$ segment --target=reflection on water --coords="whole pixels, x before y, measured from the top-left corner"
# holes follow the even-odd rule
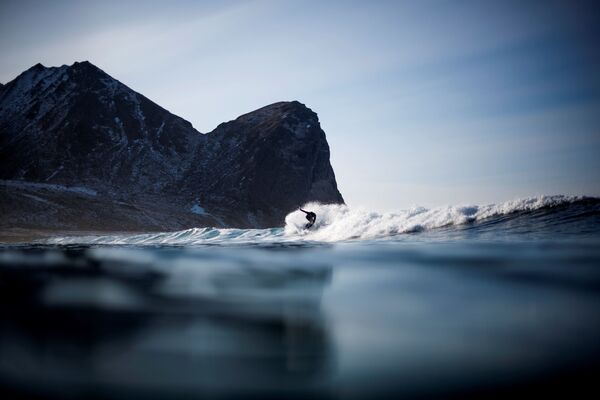
[[[33,396],[59,398],[113,398],[284,397],[371,398],[375,396],[440,396],[500,393],[589,389],[599,361],[600,251],[596,244],[392,242],[313,246],[309,245],[223,246],[188,248],[160,247],[77,247],[25,246],[0,249],[0,386],[5,398]]]
[[[146,396],[205,393],[248,393],[291,388],[305,390],[318,386],[330,368],[331,348],[320,305],[322,293],[331,276],[331,267],[322,263],[281,265],[260,253],[241,258],[214,252],[187,252],[177,249],[147,250],[99,248],[99,249],[34,250],[2,253],[0,349],[2,382],[11,390],[60,396],[72,394],[95,395],[100,386],[102,391],[140,392]]]

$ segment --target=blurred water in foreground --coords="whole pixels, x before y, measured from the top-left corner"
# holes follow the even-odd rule
[[[403,214],[385,215],[330,208],[331,225],[325,215],[316,231],[308,234],[292,229],[251,230],[199,229],[168,233],[51,238],[45,242],[0,246],[0,398],[170,399],[191,398],[376,398],[491,397],[561,395],[566,397],[598,395],[597,377],[600,370],[600,200],[559,197],[486,207],[415,210]]]
[[[570,393],[592,388],[600,360],[600,242],[590,239],[580,242],[529,241],[417,240],[323,244],[311,243],[190,247],[128,246],[28,245],[4,247],[0,253],[0,383],[4,398],[24,397],[57,398],[196,398],[204,396],[220,398],[277,398],[286,397],[367,398],[404,395],[429,397],[457,395],[564,391]]]

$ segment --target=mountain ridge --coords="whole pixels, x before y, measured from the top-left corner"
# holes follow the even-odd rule
[[[56,67],[46,67],[38,63],[0,88],[0,179],[4,182],[24,182],[71,187],[85,187],[96,193],[93,203],[88,197],[72,202],[73,191],[52,192],[46,187],[9,184],[0,185],[0,209],[9,216],[10,226],[39,226],[87,229],[102,225],[112,229],[176,229],[197,226],[261,227],[282,226],[287,213],[306,202],[343,203],[329,159],[329,147],[316,113],[298,101],[273,103],[220,124],[212,132],[200,133],[190,123],[125,85],[87,61]],[[111,222],[110,215],[97,222],[91,216],[103,204],[106,209],[114,209],[120,220]],[[53,202],[63,211],[44,213],[40,199]],[[137,209],[129,215],[118,207],[122,203]],[[72,224],[68,215],[75,213]]]

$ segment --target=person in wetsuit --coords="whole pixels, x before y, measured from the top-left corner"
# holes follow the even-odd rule
[[[313,226],[316,220],[316,215],[314,212],[306,211],[300,208],[300,211],[304,212],[306,214],[306,218],[309,222],[306,224],[305,229],[308,229]]]

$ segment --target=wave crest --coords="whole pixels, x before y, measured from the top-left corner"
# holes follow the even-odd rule
[[[239,229],[195,228],[174,232],[169,232],[72,237],[60,237],[51,239],[47,242],[58,244],[74,243],[81,244],[172,245],[198,245],[214,243],[263,243],[303,241],[332,242],[356,239],[383,239],[406,233],[420,232],[496,218],[520,212],[528,212],[565,205],[588,200],[598,203],[598,199],[573,196],[555,195],[557,196],[541,196],[515,200],[497,204],[481,205],[447,206],[428,209],[423,207],[416,207],[392,213],[380,213],[361,208],[351,208],[345,205],[325,205],[317,203],[307,203],[302,208],[310,210],[317,214],[316,224],[309,230],[303,229],[306,223],[305,214],[299,211],[295,211],[287,215],[284,228],[258,229]]]
[[[296,211],[289,214],[286,218],[285,234],[289,236],[297,235],[306,239],[318,241],[339,241],[353,239],[372,239],[383,238],[404,233],[409,233],[468,223],[518,212],[524,212],[574,203],[586,199],[582,197],[558,195],[554,196],[543,196],[514,200],[498,204],[484,205],[447,206],[429,209],[422,207],[416,207],[393,213],[380,213],[367,210],[363,208],[353,208],[343,205],[324,205],[317,203],[309,203],[301,207],[317,213],[317,220],[313,228],[307,231],[303,229],[306,221],[302,212]]]

